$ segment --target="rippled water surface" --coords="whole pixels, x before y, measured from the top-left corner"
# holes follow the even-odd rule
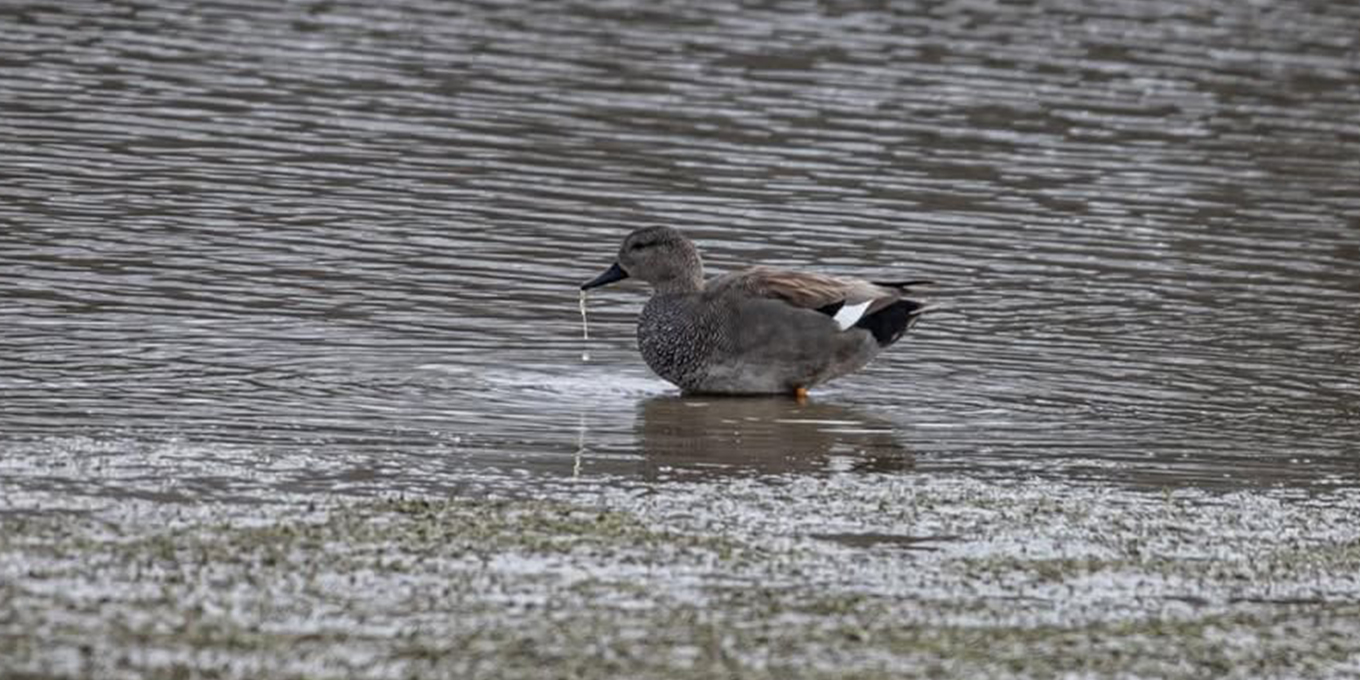
[[[60,3],[0,8],[0,472],[11,488],[164,498],[258,498],[277,491],[358,492],[500,487],[577,475],[666,480],[709,475],[962,469],[984,474],[1063,474],[1141,483],[1354,484],[1360,475],[1360,9],[1350,2],[1055,2],[643,3],[456,3],[407,0],[388,2]],[[645,291],[621,284],[591,297],[592,361],[582,362],[576,286],[605,267],[628,229],[653,222],[679,226],[698,241],[713,272],[755,262],[843,274],[938,280],[930,298],[944,307],[867,370],[815,391],[812,401],[680,399],[640,362],[631,333]]]

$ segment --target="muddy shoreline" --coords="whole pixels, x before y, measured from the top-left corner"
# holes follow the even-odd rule
[[[0,518],[0,670],[5,677],[269,677],[780,678],[1092,675],[1106,677],[1349,677],[1360,667],[1360,493],[1342,488],[1315,495],[1296,489],[1142,491],[1040,480],[993,481],[935,475],[762,478],[626,487],[587,483],[546,491],[538,498],[285,498],[265,505],[108,502],[92,497],[12,497]]]

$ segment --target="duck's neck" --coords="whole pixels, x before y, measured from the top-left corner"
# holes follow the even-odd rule
[[[704,284],[702,268],[687,274],[654,282],[655,294],[686,294],[702,292]]]

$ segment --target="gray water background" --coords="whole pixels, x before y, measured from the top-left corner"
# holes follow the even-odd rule
[[[1050,475],[1152,485],[1353,485],[1360,480],[1360,5],[1348,2],[776,2],[443,3],[434,1],[137,3],[133,2],[0,3],[0,474],[8,491],[168,499],[266,499],[278,493],[508,491],[574,477],[652,481],[732,474],[897,474],[946,469],[1001,476]],[[682,400],[640,362],[631,333],[646,292],[622,284],[591,297],[591,361],[583,363],[576,286],[605,268],[626,231],[653,222],[680,227],[699,242],[711,273],[757,263],[852,275],[937,280],[929,298],[944,307],[865,371],[817,390],[807,406],[787,400]]]

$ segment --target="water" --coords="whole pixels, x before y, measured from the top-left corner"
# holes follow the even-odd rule
[[[586,362],[590,361],[589,346],[589,326],[587,306],[587,294],[583,289],[580,293],[579,306],[581,316],[583,349],[581,355],[581,361]]]
[[[71,3],[0,10],[0,478],[8,491],[184,499],[260,499],[286,492],[360,493],[515,488],[573,478],[667,480],[713,476],[962,470],[974,475],[1078,477],[1138,484],[1354,484],[1360,476],[1360,12],[1349,2],[1045,3],[1042,8],[988,1],[892,3],[595,3],[567,6],[403,0],[383,3]],[[576,287],[608,265],[625,231],[649,222],[680,226],[699,242],[711,273],[754,262],[834,273],[937,280],[930,299],[943,307],[867,370],[815,391],[812,402],[681,400],[640,362],[631,329],[645,294],[625,283],[591,297],[591,362],[582,362]]]

